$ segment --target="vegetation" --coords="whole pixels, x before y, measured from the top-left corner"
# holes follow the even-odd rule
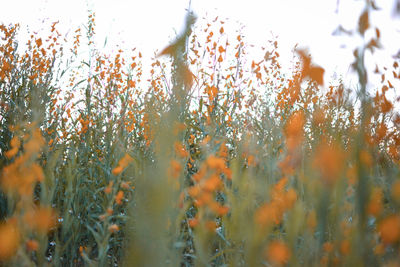
[[[278,40],[273,40],[263,49],[264,57],[250,62],[243,34],[228,37],[222,21],[217,19],[204,27],[197,25],[194,14],[188,13],[185,32],[153,58],[149,75],[142,73],[142,54],[135,50],[108,56],[96,48],[92,41],[95,33],[95,16],[90,13],[85,36],[79,28],[71,43],[60,38],[56,22],[50,26],[49,32],[31,36],[24,51],[18,49],[18,25],[0,25],[0,264],[4,266],[323,266],[400,266],[400,115],[395,109],[397,99],[393,95],[400,76],[397,57],[390,68],[376,67],[383,79],[372,94],[367,89],[368,73],[364,64],[364,55],[379,49],[380,31],[368,21],[375,8],[373,1],[366,1],[365,10],[359,18],[358,34],[366,41],[355,52],[353,68],[359,78],[358,88],[347,88],[343,81],[323,81],[324,68],[314,65],[307,50],[294,49],[295,66],[289,76],[283,73],[278,54]],[[88,51],[86,62],[77,60],[82,51]],[[369,40],[364,37],[366,32],[373,37]]]

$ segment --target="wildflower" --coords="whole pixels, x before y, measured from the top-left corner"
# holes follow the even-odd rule
[[[378,226],[378,233],[379,233],[383,243],[387,244],[391,244],[397,242],[400,238],[400,216],[398,215],[391,215],[383,220]]]
[[[269,260],[274,263],[280,265],[286,264],[289,260],[291,256],[291,254],[289,248],[281,241],[274,241],[270,243],[265,252],[266,255]]]
[[[39,39],[35,39],[37,40],[35,41],[38,48],[39,47],[42,45],[42,40],[40,37]]]
[[[4,224],[0,224],[0,260],[7,260],[14,256],[18,248],[20,239],[20,232],[18,228],[13,224],[10,222],[8,222]]]
[[[323,250],[328,253],[332,252],[333,250],[333,244],[330,242],[325,242],[323,245]]]
[[[19,151],[20,141],[18,137],[16,136],[14,136],[11,141],[10,143],[11,145],[11,149],[5,152],[5,156],[10,159],[11,158],[15,156],[18,152]]]
[[[292,115],[289,119],[287,124],[285,128],[285,131],[286,137],[293,138],[291,137],[300,139],[303,134],[303,129],[305,121],[305,119],[304,112],[300,110],[292,114]]]
[[[194,186],[189,187],[188,192],[188,194],[192,197],[196,197],[201,193],[201,189],[200,186],[196,185]]]
[[[345,155],[344,152],[339,145],[335,144],[329,144],[325,141],[318,146],[313,162],[313,167],[319,170],[320,174],[321,174],[323,179],[329,184],[334,183],[339,177],[341,173],[343,168]]]
[[[201,142],[200,145],[204,146],[210,142],[211,138],[208,134]]]
[[[104,190],[105,193],[107,194],[111,193],[113,184],[113,181],[110,181],[108,185]]]
[[[350,241],[346,239],[347,240],[343,240],[340,245],[340,252],[344,255],[348,255],[350,252],[350,247],[351,249],[350,242]]]
[[[195,201],[195,205],[198,207],[202,206],[202,205],[210,203],[213,200],[212,193],[203,191],[198,197]]]
[[[193,228],[197,226],[199,222],[198,218],[193,218],[188,220],[189,227]]]
[[[177,142],[175,142],[174,146],[175,148],[175,152],[179,157],[184,158],[188,156],[189,156],[188,150],[187,152],[185,148],[181,143]]]
[[[197,182],[198,182],[205,176],[206,170],[203,166],[197,173],[193,174],[192,179]]]
[[[114,175],[118,175],[118,174],[122,173],[127,166],[133,161],[133,159],[127,152],[124,157],[118,162],[118,166],[112,170],[112,172]]]
[[[112,170],[112,174],[115,175],[119,175],[124,169],[120,166],[118,166]]]
[[[256,165],[255,157],[253,155],[249,155],[247,158],[247,165],[251,167],[255,167]]]
[[[321,109],[318,109],[314,111],[313,116],[313,123],[316,125],[320,125],[324,122],[325,118],[325,114],[324,113]]]
[[[227,214],[229,211],[229,207],[220,205],[218,202],[214,201],[213,201],[209,203],[209,206],[212,211],[219,216],[223,216]]]
[[[218,175],[214,175],[216,174],[213,175],[205,181],[204,186],[203,184],[203,189],[207,191],[212,192],[222,187],[222,182]]]
[[[119,226],[115,224],[113,224],[109,226],[108,229],[111,233],[115,233],[115,232],[119,231]]]
[[[232,178],[232,170],[230,168],[226,167],[222,170],[222,172],[225,176],[227,179],[231,180]]]
[[[172,177],[177,178],[178,178],[180,173],[182,169],[182,168],[181,164],[177,161],[175,160],[171,160],[171,165],[169,169],[169,173]]]
[[[107,208],[107,211],[106,211],[108,215],[112,215],[113,213],[113,209],[111,208]]]
[[[80,246],[79,248],[79,252],[81,256],[82,256],[85,249],[85,247],[84,246]]]
[[[317,224],[317,221],[316,214],[315,210],[311,210],[313,211],[310,211],[307,217],[307,226],[312,230],[314,230]]]
[[[124,192],[122,191],[118,191],[117,195],[115,197],[115,202],[119,205],[121,205],[124,197]]]
[[[35,180],[39,182],[42,182],[44,180],[44,176],[42,168],[37,164],[35,163],[31,165],[31,169],[32,173],[36,178]]]
[[[254,218],[256,223],[261,226],[267,226],[271,224],[271,223],[275,223],[277,224],[279,223],[281,219],[281,215],[278,209],[277,205],[271,204],[272,203],[267,203],[262,206],[256,210]]]
[[[373,189],[370,201],[368,204],[367,209],[368,214],[377,217],[383,209],[383,201],[382,203],[383,196],[383,192],[381,188],[373,188]]]
[[[291,209],[296,201],[297,199],[297,195],[296,191],[292,188],[290,188],[286,193],[284,196],[284,208],[287,209]]]
[[[120,186],[122,187],[120,188],[127,189],[125,190],[132,188],[130,186],[130,182],[129,181],[127,182],[123,181],[125,182],[122,182]]]
[[[39,247],[39,243],[35,240],[31,239],[29,240],[27,240],[25,246],[26,244],[26,248],[29,252],[33,251],[37,251]]]
[[[225,160],[222,158],[220,158],[212,155],[207,158],[206,162],[209,168],[218,170],[222,170],[225,169]]]
[[[40,207],[37,209],[31,210],[27,212],[24,216],[25,223],[32,229],[37,231],[43,234],[47,233],[51,228],[55,226],[56,222],[56,218],[54,213],[52,209],[48,207]]]

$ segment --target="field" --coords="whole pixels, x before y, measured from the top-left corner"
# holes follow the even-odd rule
[[[139,51],[121,51],[106,56],[93,42],[96,26],[95,14],[89,13],[86,27],[75,31],[73,40],[63,40],[55,22],[23,43],[17,37],[19,25],[0,25],[0,266],[400,266],[400,118],[396,88],[400,77],[399,58],[393,58],[388,67],[376,66],[375,75],[380,75],[382,81],[372,89],[366,88],[371,70],[367,69],[363,58],[380,49],[380,25],[372,25],[368,17],[374,9],[373,1],[365,1],[366,6],[354,34],[365,41],[355,50],[352,68],[359,81],[356,88],[348,88],[343,80],[324,81],[324,66],[315,65],[307,49],[295,49],[293,55],[294,67],[289,74],[283,72],[278,51],[279,40],[271,40],[261,52],[265,55],[257,60],[248,60],[249,45],[240,33],[229,38],[220,19],[211,19],[209,24],[199,24],[195,15],[188,12],[185,29],[173,44],[160,44],[160,52],[152,60],[149,73],[143,73],[143,57]],[[85,52],[86,59],[79,58]]]

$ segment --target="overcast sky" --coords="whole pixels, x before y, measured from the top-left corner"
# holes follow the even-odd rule
[[[297,42],[302,47],[309,47],[315,62],[327,69],[329,75],[336,70],[345,74],[348,69],[348,65],[353,61],[352,50],[362,42],[360,38],[345,35],[333,36],[332,32],[340,25],[349,30],[355,30],[358,18],[364,7],[364,1],[355,0],[225,0],[191,0],[191,9],[200,17],[205,16],[211,20],[218,15],[226,21],[226,25],[231,25],[235,27],[241,23],[245,26],[245,32],[248,42],[261,46],[271,37],[271,32],[278,37],[283,62],[291,57],[290,51]],[[47,22],[60,21],[59,29],[63,33],[70,31],[70,37],[76,28],[86,23],[88,7],[96,13],[96,32],[99,43],[103,44],[106,36],[110,47],[118,44],[124,48],[136,47],[142,51],[145,56],[152,56],[154,51],[161,49],[172,40],[175,33],[180,31],[183,24],[186,9],[189,5],[189,0],[70,0],[19,0],[3,1],[0,11],[0,22],[6,23],[17,22],[21,23],[23,29],[28,27],[32,30],[41,29],[43,20]],[[381,64],[392,65],[392,55],[396,54],[400,48],[400,17],[394,18],[392,12],[396,0],[376,0],[377,5],[383,9],[372,14],[371,24],[379,27],[382,33],[382,40],[385,49],[377,54],[374,59],[367,58],[368,64],[377,61]]]

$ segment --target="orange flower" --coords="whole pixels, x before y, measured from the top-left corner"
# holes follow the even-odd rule
[[[193,228],[197,226],[199,222],[198,218],[193,218],[188,220],[189,227]]]
[[[344,255],[348,255],[350,253],[351,245],[349,241],[350,240],[343,240],[340,245],[340,252]]]
[[[9,222],[4,224],[0,224],[0,260],[7,260],[14,256],[19,246],[20,236],[20,232],[18,228],[13,224]]]
[[[289,119],[287,124],[285,128],[286,141],[289,151],[293,150],[300,145],[303,139],[303,134],[304,130],[303,129],[305,121],[304,111],[295,111]]]
[[[297,195],[296,191],[292,188],[290,188],[286,193],[284,196],[284,208],[287,209],[291,209],[295,203],[297,199]]]
[[[247,162],[248,166],[253,167],[257,166],[256,165],[256,161],[254,156],[253,155],[249,155],[247,158]]]
[[[211,192],[212,192],[222,187],[222,182],[220,178],[216,175],[215,174],[206,180],[203,186],[204,190]]]
[[[330,242],[325,242],[323,245],[323,250],[328,253],[332,252],[333,250],[333,244]]]
[[[180,163],[176,160],[171,160],[171,166],[169,168],[169,174],[174,178],[178,178],[182,169],[182,167]]]
[[[367,209],[368,214],[369,214],[376,217],[380,214],[383,209],[383,201],[382,203],[383,196],[383,192],[381,188],[373,188],[370,201],[368,204]]]
[[[115,224],[113,224],[109,226],[108,229],[111,233],[115,233],[115,232],[119,231],[119,226]]]
[[[311,210],[313,211],[310,211],[307,217],[307,226],[312,230],[314,230],[317,224],[317,221],[316,214],[315,210]]]
[[[184,158],[189,156],[188,150],[187,152],[185,148],[180,142],[175,142],[174,146],[175,148],[175,152],[179,157]]]
[[[318,169],[324,180],[329,184],[334,183],[339,177],[343,169],[345,157],[345,154],[341,147],[337,144],[328,144],[327,142],[323,141],[318,147],[315,154],[313,162],[313,168]]]
[[[119,205],[121,205],[124,197],[124,192],[122,191],[118,191],[117,195],[115,197],[115,202]]]
[[[277,206],[277,205],[267,203],[257,209],[254,216],[255,222],[261,226],[268,226],[272,223],[274,223],[278,224],[281,220],[281,214]]]
[[[123,181],[125,182],[122,182],[120,186],[122,187],[120,188],[127,189],[131,189],[129,180],[128,182]]]
[[[29,252],[33,251],[37,251],[39,247],[39,243],[35,240],[29,239],[31,240],[27,240],[26,243],[26,247]]]
[[[117,167],[112,170],[112,173],[115,175],[117,175],[123,172],[126,167],[133,161],[133,159],[127,152],[124,157],[120,160]]]
[[[16,136],[15,136],[11,139],[10,146],[11,144],[11,148],[10,150],[5,152],[5,156],[10,159],[11,158],[15,156],[18,153],[20,145],[20,141],[18,137]]]
[[[47,207],[40,207],[37,209],[28,211],[25,215],[24,218],[25,222],[30,228],[39,232],[43,234],[47,233],[51,228],[55,226],[56,222],[56,217],[53,210],[51,208]]]
[[[207,158],[206,162],[209,168],[219,170],[221,171],[226,168],[225,161],[223,158],[220,158],[212,155]]]
[[[113,184],[113,181],[110,181],[108,186],[104,189],[104,192],[107,194],[111,193]]]
[[[108,215],[112,215],[113,213],[113,209],[111,208],[107,208],[107,211],[106,211]]]
[[[42,182],[44,180],[44,176],[42,168],[37,164],[35,163],[33,163],[30,168],[31,168],[32,173],[35,177],[38,182]]]
[[[299,136],[303,134],[303,129],[305,121],[304,112],[300,110],[293,113],[291,117],[289,119],[287,124],[285,128],[285,132],[286,136]]]
[[[222,170],[222,172],[225,176],[227,179],[231,180],[232,178],[232,170],[230,168],[226,167]]]
[[[398,215],[391,215],[383,220],[379,225],[378,227],[378,231],[383,242],[383,243],[387,244],[391,244],[397,242],[400,238],[400,216]]]
[[[40,47],[42,44],[42,39],[40,38],[35,40],[37,47]]]
[[[286,264],[289,260],[291,256],[291,253],[288,247],[281,241],[274,241],[270,243],[265,252],[267,259],[276,264],[282,265]]]
[[[85,249],[85,247],[84,246],[80,246],[79,248],[79,252],[81,256],[82,256]]]
[[[122,173],[123,169],[124,170],[121,166],[118,166],[112,170],[112,174],[114,175],[118,175],[118,174]]]
[[[196,185],[194,186],[189,187],[188,192],[188,194],[192,197],[196,197],[201,193],[201,189],[200,186]]]

